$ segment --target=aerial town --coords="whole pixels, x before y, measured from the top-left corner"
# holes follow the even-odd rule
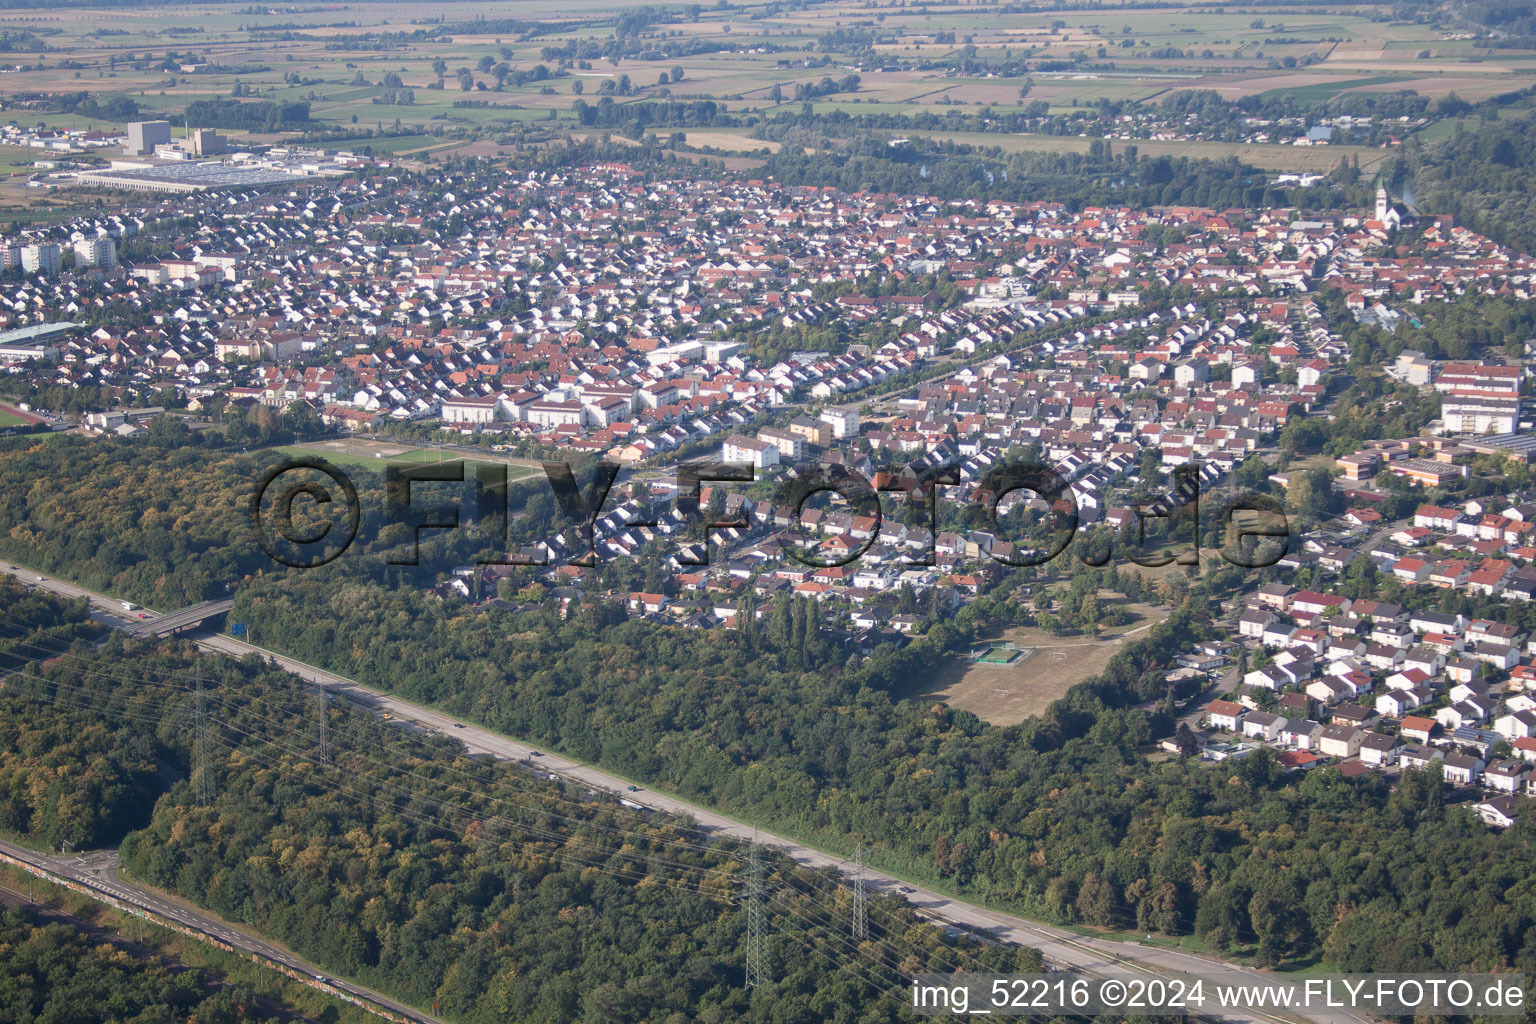
[[[19,0],[0,4],[0,1012],[5,1021],[399,1024],[869,1024],[1012,1014],[1109,1024],[1179,1015],[1227,1024],[1350,1024],[1519,1015],[1536,992],[1536,407],[1536,6],[1527,0],[1058,4],[1037,0],[741,0],[548,7],[511,2]]]
[[[771,481],[805,460],[829,459],[880,483],[948,463],[973,493],[1010,452],[1029,450],[1068,481],[1080,528],[1126,529],[1144,478],[1196,463],[1201,487],[1219,487],[1239,470],[1284,492],[1295,472],[1276,462],[1278,440],[1293,419],[1326,415],[1350,373],[1344,329],[1365,323],[1389,330],[1418,305],[1470,295],[1529,297],[1533,262],[1443,217],[1413,217],[1379,188],[1374,208],[1309,219],[1292,209],[1068,209],[1059,204],[967,201],[649,174],[618,163],[511,177],[471,171],[431,183],[383,168],[272,192],[226,189],[198,202],[196,224],[164,230],[188,199],[32,230],[6,243],[0,360],[37,396],[98,388],[111,408],[79,415],[23,403],[20,411],[55,429],[131,438],[169,408],[195,422],[301,403],[328,434],[535,457],[599,456],[635,471],[595,527],[605,557],[656,556],[665,585],[628,596],[631,614],[695,628],[733,627],[742,593],[815,598],[855,654],[904,643],[922,620],[897,595],[952,609],[1007,579],[1027,545],[967,526],[932,528],[848,513],[804,511],[717,484],[737,524],[713,537],[715,555],[668,538],[686,529],[668,471],[679,459],[714,453]],[[1289,771],[1339,761],[1349,774],[1442,761],[1448,783],[1488,791],[1477,812],[1496,826],[1515,820],[1512,796],[1536,789],[1536,632],[1435,610],[1439,590],[1510,603],[1536,596],[1536,492],[1486,494],[1447,506],[1402,502],[1405,489],[1439,494],[1503,464],[1536,460],[1520,398],[1529,363],[1432,359],[1408,349],[1385,369],[1405,387],[1439,399],[1439,415],[1418,439],[1372,440],[1337,454],[1333,494],[1276,563],[1285,580],[1254,588],[1223,619],[1228,636],[1183,655],[1178,676],[1200,678],[1184,705],[1191,729],[1163,746],[1218,762],[1271,746]],[[548,582],[570,595],[586,573],[559,535],[540,546]],[[1365,567],[1424,600],[1347,599],[1338,585]],[[441,592],[478,598],[512,570],[456,571]],[[811,531],[826,566],[788,558],[790,526]],[[1017,490],[996,506],[1000,515],[1050,504]]]

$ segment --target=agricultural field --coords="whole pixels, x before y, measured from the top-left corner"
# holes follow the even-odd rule
[[[195,100],[230,97],[309,104],[313,128],[395,133],[396,125],[428,134],[371,142],[370,151],[423,158],[460,149],[437,136],[513,131],[534,123],[568,130],[575,101],[594,102],[607,86],[619,105],[663,98],[715,100],[733,115],[800,111],[795,89],[855,73],[858,88],[811,97],[816,113],[905,115],[1013,107],[1042,100],[1056,114],[1108,101],[1152,105],[1176,89],[1212,89],[1225,98],[1289,95],[1301,104],[1353,92],[1415,90],[1426,96],[1478,99],[1536,84],[1536,53],[1476,46],[1474,39],[1430,25],[1393,21],[1388,5],[1352,4],[1283,11],[1214,7],[1003,11],[998,4],[885,6],[842,0],[793,11],[752,1],[678,10],[675,21],[653,21],[642,3],[601,4],[583,0],[550,10],[524,0],[497,4],[465,0],[431,8],[394,2],[260,9],[237,3],[113,8],[16,8],[0,13],[0,31],[35,34],[39,53],[16,51],[14,68],[0,72],[0,97],[79,92],[133,100],[144,116],[175,119]],[[17,123],[71,127],[114,127],[104,117],[9,108]],[[1277,170],[1313,169],[1339,154],[1282,156],[1259,149],[1223,151]],[[686,145],[748,153],[764,148],[742,132],[703,131]],[[972,74],[961,67],[968,55],[986,61],[1026,60],[1028,74]],[[640,45],[621,58],[605,46],[622,26]],[[851,34],[869,39],[857,52],[835,41]],[[571,48],[591,43],[591,57],[570,56]],[[380,102],[409,89],[412,103]],[[247,142],[276,141],[256,132]]]

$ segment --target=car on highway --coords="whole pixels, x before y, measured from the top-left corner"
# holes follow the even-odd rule
[[[640,787],[633,785],[629,785],[626,789],[630,792],[639,792]]]
[[[466,728],[462,723],[455,722],[452,727],[459,729]]]
[[[137,614],[139,619],[144,619],[148,618],[148,614],[141,612]]]
[[[535,757],[540,757],[544,756],[542,752],[535,750],[530,752],[530,756]]]
[[[908,886],[900,886],[897,891],[901,894],[906,895],[914,893],[916,890]]]

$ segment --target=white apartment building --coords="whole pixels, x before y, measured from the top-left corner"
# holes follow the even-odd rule
[[[544,428],[551,428],[566,425],[582,425],[585,420],[584,411],[581,403],[573,401],[541,401],[530,404],[527,409],[527,421]]]
[[[722,461],[736,463],[749,463],[759,469],[779,465],[779,449],[773,444],[740,435],[731,435],[722,446]]]
[[[57,274],[62,268],[62,255],[59,245],[52,243],[37,243],[23,246],[21,250],[22,269],[27,273]]]
[[[821,410],[818,417],[821,421],[830,424],[832,431],[832,436],[836,439],[843,439],[856,436],[860,428],[860,418],[857,411],[840,407],[828,407]]]
[[[1451,434],[1489,434],[1513,432],[1517,428],[1520,417],[1520,398],[1486,395],[1477,396],[1449,395],[1442,401],[1442,419],[1445,431]]]
[[[117,266],[116,242],[110,237],[103,235],[77,241],[74,246],[75,264],[79,267],[98,267],[104,269],[111,269]]]
[[[453,423],[480,424],[495,422],[498,418],[500,399],[492,395],[491,397],[472,397],[447,399],[442,402],[441,417],[445,422]]]
[[[757,440],[775,446],[778,450],[780,460],[797,460],[803,457],[805,449],[805,437],[785,429],[768,427],[758,431]]]

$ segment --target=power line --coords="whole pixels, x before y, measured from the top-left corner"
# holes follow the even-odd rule
[[[328,702],[325,692],[318,688],[315,692],[316,706],[316,715],[318,723],[318,737],[319,757],[322,762],[327,764],[331,763],[331,756],[328,729]]]
[[[868,939],[867,898],[864,873],[865,850],[861,843],[855,854],[856,871],[853,881],[853,922],[852,933],[855,940],[862,941]]]
[[[283,751],[305,760],[309,760],[309,755],[303,750],[283,746],[270,736],[251,733],[232,727],[236,731],[248,736],[253,739],[266,742]],[[672,843],[678,841],[647,833],[641,833],[599,825],[590,821],[582,821],[583,826],[634,835],[641,836],[649,842],[654,843]],[[802,895],[813,902],[824,900],[827,891],[818,887],[803,889],[796,885],[794,878],[790,878],[785,881],[798,895]],[[546,838],[558,839],[564,843],[569,841],[570,837],[564,833],[557,833],[539,829],[527,830]],[[697,865],[690,864],[686,865],[680,864],[675,861],[667,861],[662,858],[646,858],[651,861],[664,863],[681,870],[703,870]],[[235,712],[242,710],[229,702],[220,698],[216,691],[211,694],[211,700],[228,707]],[[88,673],[105,677],[128,678],[118,674],[109,673],[88,668]],[[147,682],[152,686],[159,686],[177,692],[186,692],[174,684]],[[253,697],[249,695],[245,695],[250,703],[264,703],[278,698],[272,697]],[[439,802],[439,806],[453,811],[456,815],[464,810],[463,806],[446,805]],[[456,830],[456,826],[448,823],[441,819],[435,819],[431,824]],[[437,786],[447,785],[440,779],[432,778],[421,780]],[[566,816],[558,815],[545,810],[545,814],[554,817],[572,821],[577,821]],[[498,799],[477,791],[473,795],[481,799]],[[825,927],[842,928],[829,918]],[[436,767],[446,767],[468,777],[468,773],[463,772],[448,766],[439,765]],[[367,776],[352,775],[365,783],[370,781]],[[511,804],[520,809],[531,809],[520,803]],[[86,707],[85,710],[101,711],[100,707]],[[466,793],[471,792],[461,787],[450,787]],[[369,790],[370,796],[375,797],[379,795],[375,790]],[[891,939],[897,942],[905,942],[892,934]],[[70,684],[51,683],[55,686],[66,686]],[[935,951],[928,951],[931,959]],[[127,699],[118,694],[114,694],[120,699]],[[562,803],[574,803],[571,801],[561,800]],[[285,729],[286,732],[296,732],[296,730]],[[136,676],[133,681],[143,681]],[[371,760],[365,755],[360,755],[366,760]],[[690,846],[695,844],[682,844]],[[394,766],[389,766],[392,771]]]
[[[586,820],[559,814],[546,808],[540,810],[551,817],[566,821],[575,821],[597,829],[645,838],[654,843],[665,843],[699,852],[708,852],[709,847],[702,841],[689,841],[684,838],[667,838],[650,831],[642,832],[615,826],[606,826]],[[159,686],[175,692],[191,692],[185,687],[173,682],[166,682],[163,676],[160,680],[150,680],[140,676],[125,676],[119,672],[112,672],[95,665],[80,665],[81,674],[133,685],[150,686]],[[575,809],[585,809],[589,805],[577,800],[571,800],[546,789],[531,788],[533,781],[511,775],[507,778],[517,788],[526,790],[546,803],[566,804]],[[460,775],[475,784],[482,780],[477,775],[440,760],[428,760],[429,766],[445,774]],[[432,778],[433,785],[481,798],[481,792],[454,785],[439,778]],[[247,695],[247,705],[275,702],[279,698],[274,695]],[[210,692],[209,699],[217,705],[223,705],[231,712],[241,711],[214,692]],[[47,656],[57,656],[66,652],[18,642],[18,646],[27,646]],[[293,712],[288,708],[283,708],[283,714],[272,717],[285,717]],[[286,732],[297,732],[286,726],[275,726]],[[642,821],[649,821],[640,815],[630,815]],[[51,680],[44,680],[51,685],[59,685]],[[421,778],[415,771],[406,773]],[[528,804],[515,804],[521,808]],[[358,757],[368,757],[360,752]]]
[[[564,844],[557,852],[535,842],[518,842],[485,834],[498,831],[497,825],[519,827],[503,819],[475,816],[475,821],[465,823],[391,804],[376,787],[362,790],[319,777],[292,764],[284,770],[333,791],[367,802],[372,797],[385,813],[462,836],[473,843],[497,846],[504,842],[521,848],[587,866],[633,884],[642,880],[716,899],[726,898],[718,888],[708,888],[679,879],[658,878],[649,874],[637,875],[615,868],[612,864],[579,857]],[[758,986],[766,982],[764,946],[767,932],[767,892],[763,877],[763,847],[756,843],[756,884],[748,891],[757,893],[756,899],[748,899],[748,935],[751,981]],[[832,921],[792,901],[787,893],[773,896],[772,901],[806,928],[805,936],[790,935],[821,956],[828,956],[811,942],[812,933],[822,931],[830,942],[852,947],[852,943]],[[874,965],[901,976],[900,969],[881,952],[854,948],[854,961],[832,961],[880,992],[891,992],[892,986],[876,981],[856,966],[860,953]],[[103,710],[98,702],[82,700],[76,703],[56,692],[53,697],[54,702],[100,714]],[[341,768],[334,768],[343,775],[379,788],[381,781]],[[817,892],[806,893],[790,884],[789,892],[814,902],[824,894]],[[571,836],[544,831],[541,838],[569,843]],[[264,738],[227,723],[228,730],[260,741]],[[267,740],[279,749],[307,760],[304,752]],[[934,951],[911,946],[912,952],[921,952],[932,960]],[[136,720],[157,723],[164,720],[133,716]],[[81,689],[43,680],[60,689]],[[482,827],[470,834],[477,821]],[[700,866],[689,866],[694,870],[709,870]],[[216,741],[209,733],[209,746]],[[404,794],[420,799],[422,794]],[[38,697],[24,692],[16,695]]]
[[[275,739],[270,736],[247,732],[236,727],[232,727],[236,731],[248,736],[253,739],[266,742],[283,751],[305,760],[309,759],[305,751],[283,746]],[[670,843],[678,841],[668,839],[648,833],[641,833],[599,825],[590,821],[580,821],[584,826],[633,835],[641,836],[649,842],[654,843]],[[818,887],[801,888],[795,884],[795,878],[786,879],[786,884],[798,895],[803,896],[814,904],[818,901],[825,899],[826,891]],[[526,829],[529,833],[538,835],[542,838],[557,840],[562,843],[564,853],[569,856],[568,844],[572,838],[567,834],[540,829]],[[698,865],[692,864],[686,865],[673,861],[667,861],[662,858],[647,858],[647,860],[667,864],[680,870],[706,870]],[[102,671],[95,667],[75,666],[85,669],[87,673],[105,678],[113,678],[126,679],[130,678],[119,673],[115,674]],[[228,701],[224,700],[215,691],[210,695],[204,690],[205,700],[210,696],[213,701],[227,707],[232,711],[237,713],[245,708],[243,706],[238,708]],[[132,681],[147,682],[147,685],[161,687],[176,692],[186,692],[183,688],[179,687],[172,683],[156,683],[143,680],[139,677],[133,677]],[[438,827],[444,827],[457,832],[457,826],[441,818],[434,817],[430,823]],[[265,703],[278,698],[272,697],[254,697],[248,694],[243,696],[247,697],[248,703]],[[456,815],[463,812],[464,807],[443,804],[438,801],[438,806],[446,810],[450,810]],[[842,928],[829,917],[824,924],[818,921],[818,926],[830,928]],[[421,780],[437,786],[445,786],[443,780],[435,778]],[[577,821],[566,816],[553,814],[546,809],[544,813],[552,817],[573,821]],[[353,773],[348,773],[351,777],[356,778],[365,783],[372,781],[366,776],[357,775]],[[469,773],[459,771],[451,766],[443,766],[438,763],[437,767],[445,767],[467,777]],[[84,706],[83,710],[100,711],[100,706]],[[487,798],[484,793],[476,792],[475,796],[482,799],[498,799],[493,797]],[[369,796],[375,798],[380,795],[375,789],[369,789]],[[520,809],[531,809],[520,803],[511,804]],[[113,694],[120,700],[126,701],[127,698],[120,694]],[[900,943],[907,941],[899,939],[892,935],[891,940]],[[868,935],[868,919],[866,915],[866,924],[863,932]],[[50,685],[68,687],[70,684],[62,684],[54,682]],[[450,787],[467,793],[471,792],[461,787]],[[154,719],[137,718],[139,720],[154,723]],[[379,800],[381,805],[391,810],[386,802]],[[931,960],[936,952],[929,950],[928,954]],[[283,729],[287,732],[298,732],[292,729]],[[571,801],[561,800],[562,803],[575,803]],[[366,760],[371,760],[365,755],[361,755]],[[618,876],[620,872],[611,872]],[[511,821],[504,823],[511,826]],[[684,844],[683,845],[694,846],[694,844]],[[94,693],[92,699],[97,699]],[[407,796],[402,791],[401,796]],[[420,794],[414,794],[418,799]],[[130,717],[125,714],[121,717]],[[0,621],[5,617],[0,616]],[[701,845],[698,849],[704,849]],[[626,875],[622,877],[634,877]]]
[[[209,805],[213,798],[212,769],[209,757],[208,717],[205,703],[201,675],[196,679],[196,718],[197,728],[195,740],[193,774],[196,780],[200,804]]]
[[[747,926],[745,988],[750,989],[761,988],[764,983],[764,946],[766,931],[766,909],[764,905],[764,893],[762,849],[754,833],[751,849],[749,877],[746,895],[747,905]]]
[[[766,980],[763,965],[763,941],[766,936],[766,905],[762,902],[766,892],[760,884],[752,890],[759,896],[755,901],[749,901],[749,931],[756,937],[750,941],[754,952],[752,973],[754,982],[760,985]],[[613,869],[612,864],[602,864],[572,856],[568,846],[573,837],[567,834],[526,827],[523,831],[562,843],[561,854],[566,858],[595,867],[615,876],[632,881],[637,880],[635,875]],[[390,812],[424,824],[446,829],[455,833],[466,827],[454,822],[432,815],[406,813],[401,809],[390,805],[387,800],[378,801]],[[808,913],[804,907],[796,908],[794,916],[808,923],[808,927],[826,929],[834,939],[852,945],[838,933],[842,930],[833,921]],[[202,689],[202,678],[198,677],[194,691],[200,708],[199,721],[201,726],[202,746],[205,761],[212,741],[207,731],[208,716],[206,709],[207,692]],[[305,760],[310,759],[307,751],[284,746],[272,737],[250,732],[230,724],[229,728],[235,732],[255,740],[268,743],[279,750]],[[395,788],[370,777],[340,769],[344,774],[369,786],[395,790],[403,799],[423,800],[422,794]],[[293,771],[329,788],[364,798],[381,796],[377,788],[370,788],[364,794],[346,787],[329,784],[302,771],[290,768]],[[788,886],[798,896],[802,896],[814,903],[825,897],[825,891],[815,888],[807,892],[794,885],[793,880],[788,880]],[[81,709],[98,713],[102,711],[98,701],[99,694],[91,690],[92,703],[73,704],[59,698],[59,703],[80,707]],[[702,871],[710,869],[699,865],[687,865],[666,861],[660,858],[647,858],[685,871]],[[705,889],[684,882],[671,887],[684,888],[716,898],[720,897],[718,890]],[[186,693],[185,687],[179,687],[172,683],[158,683],[135,677],[135,681],[177,692]],[[128,677],[99,670],[91,671],[88,666],[78,666],[88,669],[88,674],[94,674],[104,678],[128,679]],[[85,688],[49,680],[38,680],[56,688],[78,689],[85,693]],[[236,712],[244,710],[222,699],[215,691],[212,695],[212,700]],[[453,811],[456,815],[464,812],[466,808],[429,800],[428,802],[437,804],[440,808]],[[514,827],[514,823],[497,818],[481,819],[493,824],[499,823]],[[889,969],[894,969],[890,962],[885,960],[883,956],[876,955],[872,958]],[[654,835],[643,835],[647,841],[665,843],[670,841]],[[251,703],[266,702],[277,698],[268,697],[248,697]],[[157,720],[139,716],[123,714],[117,717],[130,717],[140,721],[153,722]],[[445,785],[441,779],[420,779],[425,782],[440,786]],[[111,695],[126,703],[128,698],[120,693]],[[929,959],[933,959],[935,950],[923,950]],[[899,939],[892,934],[891,941],[905,944],[905,940]],[[868,935],[868,920],[866,915],[863,932]],[[589,827],[602,827],[593,822],[582,822]],[[759,851],[759,873],[761,870],[761,852]],[[610,829],[616,832],[629,832],[629,830]],[[19,674],[33,678],[30,673],[23,672]],[[484,793],[477,793],[476,796],[485,799]],[[206,773],[209,777],[208,781],[212,782],[211,771]],[[298,732],[293,729],[284,729],[285,732]],[[525,805],[513,804],[515,806],[526,809]],[[552,817],[565,817],[558,815],[554,815],[546,810]],[[368,755],[361,755],[365,760],[369,760]],[[460,787],[451,787],[469,793]],[[63,696],[55,693],[56,699]],[[458,774],[469,774],[458,770]],[[610,854],[615,851],[604,849]],[[567,804],[572,801],[559,801]],[[876,988],[885,988],[876,984]],[[755,913],[750,909],[755,906]],[[439,764],[435,767],[446,767]],[[518,844],[528,846],[533,844]],[[860,879],[862,883],[862,869]]]
[[[574,822],[591,828],[644,838],[650,842],[663,843],[699,852],[708,852],[712,849],[704,842],[693,842],[680,838],[668,838],[653,831],[642,831],[600,824],[587,819],[560,814],[547,808],[539,808],[540,812],[555,819]],[[194,692],[163,678],[158,681],[106,670],[97,665],[76,665],[83,676],[105,679],[123,683],[162,688],[178,693]],[[552,790],[535,788],[532,780],[509,774],[507,781],[545,802],[565,805],[577,810],[587,810],[588,804],[561,796]],[[474,783],[483,781],[476,775],[449,763],[430,759],[425,763],[437,771],[462,777]],[[439,778],[425,779],[438,787],[482,798],[484,793],[458,786]],[[224,706],[233,714],[242,710],[220,697],[216,690],[206,695],[214,704]],[[246,706],[278,701],[280,697],[246,695]],[[49,656],[70,653],[31,644],[19,644]],[[288,717],[292,713],[290,705],[268,719]],[[281,725],[275,725],[282,731],[299,735],[299,730]],[[64,685],[51,680],[39,680],[48,685]],[[419,773],[413,771],[405,774],[423,778]],[[643,822],[649,819],[637,815],[631,815]],[[356,751],[356,756],[368,758],[367,754]],[[398,765],[391,765],[391,771],[398,771]],[[520,808],[529,808],[524,804],[512,804]],[[113,695],[126,702],[127,698],[121,695]],[[18,671],[19,675],[30,677],[28,673]]]

